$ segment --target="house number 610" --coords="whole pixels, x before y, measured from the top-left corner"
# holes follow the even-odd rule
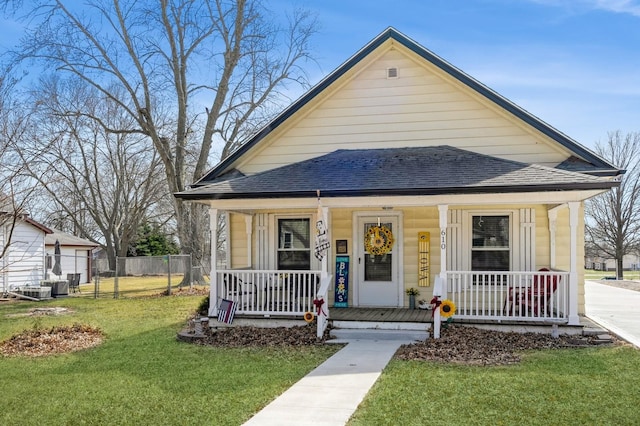
[[[446,247],[446,232],[445,230],[441,230],[441,249],[443,249],[443,251]]]

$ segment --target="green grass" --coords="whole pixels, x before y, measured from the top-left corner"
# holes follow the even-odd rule
[[[28,328],[81,323],[101,328],[108,336],[102,346],[76,353],[39,358],[0,358],[0,386],[3,402],[0,418],[1,425],[135,424],[152,425],[199,424],[240,425],[338,349],[333,346],[287,349],[237,349],[202,347],[176,341],[176,334],[203,297],[112,299],[68,298],[39,303],[23,302],[0,305],[0,341]],[[439,424],[466,425],[557,424],[568,425],[601,424],[633,425],[640,416],[640,351],[626,347],[534,351],[519,365],[504,367],[475,367],[446,365],[428,362],[392,360],[350,421],[350,425],[420,425]],[[13,316],[36,306],[63,306],[74,310],[71,314],[52,317]]]
[[[615,277],[617,272],[613,271],[605,271],[585,270],[585,279],[598,280],[604,277]],[[625,280],[640,280],[640,271],[623,271],[623,276]]]
[[[575,349],[536,352],[519,365],[500,367],[482,367],[456,366],[414,361],[392,361],[349,423],[349,425],[387,425],[391,424],[414,425],[444,424],[451,425],[513,425],[517,424],[536,425],[636,425],[640,416],[640,351],[627,347]]]
[[[109,299],[68,298],[39,303],[23,302],[0,305],[0,341],[26,329],[81,323],[101,328],[108,336],[101,346],[76,353],[39,358],[14,358],[0,357],[0,378],[3,406],[0,412],[0,425],[44,425],[91,424],[110,425],[133,424],[152,425],[201,424],[239,425],[336,351],[332,346],[289,349],[235,349],[204,347],[178,342],[175,335],[185,324],[187,318],[203,297],[163,297],[165,298]],[[38,317],[12,316],[37,306],[61,306],[71,308],[75,313],[54,317]]]
[[[172,274],[169,281],[169,276],[165,275],[151,276],[130,276],[118,277],[117,285],[119,298],[134,298],[159,294],[165,292],[170,284],[172,293],[178,291],[183,278],[182,274]],[[113,298],[116,284],[116,279],[112,277],[106,278],[101,276],[98,281],[97,288],[100,297],[109,297]],[[96,290],[96,283],[94,279],[93,283],[83,284],[80,287],[81,293],[74,293],[71,295],[94,297]]]

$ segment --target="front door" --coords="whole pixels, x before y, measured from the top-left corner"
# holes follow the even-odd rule
[[[400,232],[398,216],[363,216],[358,218],[357,223],[356,241],[354,245],[357,253],[357,284],[358,288],[357,297],[357,306],[370,307],[398,307],[402,305],[401,292],[401,285],[399,277],[399,264],[400,250],[398,249]],[[383,254],[370,254],[365,247],[365,236],[368,235],[370,228],[385,226],[392,233],[394,241],[389,251]]]

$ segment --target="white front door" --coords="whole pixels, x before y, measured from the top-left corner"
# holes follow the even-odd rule
[[[357,221],[356,241],[354,245],[356,251],[357,273],[357,306],[368,307],[402,307],[401,289],[402,285],[400,281],[399,264],[401,250],[397,247],[401,244],[399,240],[400,233],[398,216],[360,216]],[[392,233],[395,240],[389,252],[379,255],[374,255],[367,252],[364,245],[365,237],[370,229],[379,225],[387,227]]]

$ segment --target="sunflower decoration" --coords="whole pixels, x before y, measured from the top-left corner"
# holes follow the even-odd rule
[[[374,226],[370,228],[365,236],[365,248],[367,252],[373,255],[382,255],[388,253],[392,248],[394,241],[394,237],[392,232],[387,226],[381,225],[383,226]]]
[[[446,299],[441,302],[440,307],[440,313],[441,317],[446,318],[452,317],[455,313],[456,307],[454,302],[448,299]]]
[[[304,319],[307,323],[311,323],[314,319],[314,315],[312,312],[306,311],[303,317]]]

